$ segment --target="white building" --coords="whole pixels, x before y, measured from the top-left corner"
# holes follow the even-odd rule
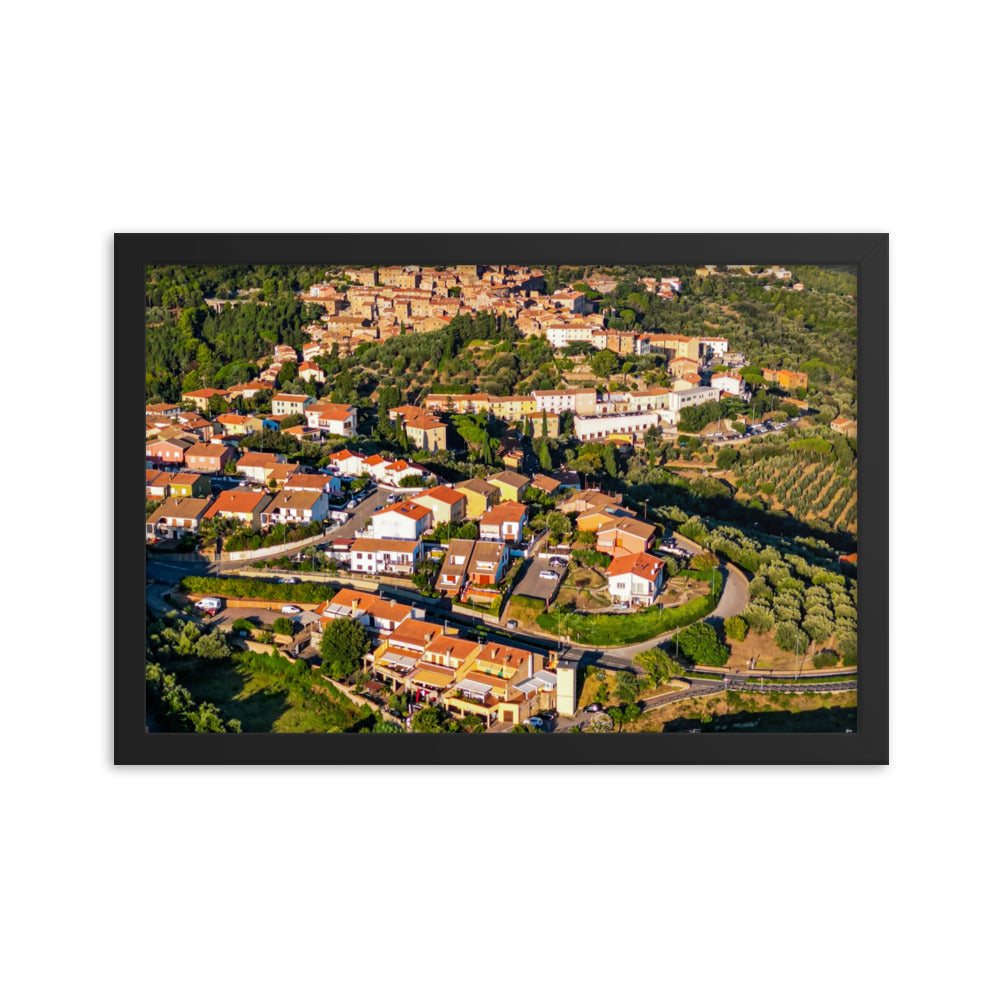
[[[272,414],[279,416],[302,415],[307,407],[315,402],[314,398],[308,395],[290,394],[279,394],[272,396]]]
[[[574,434],[580,442],[604,439],[612,435],[642,435],[648,428],[658,425],[661,421],[661,414],[657,411],[649,411],[641,413],[633,413],[611,414],[603,416],[575,416],[574,421]]]
[[[715,337],[699,337],[699,356],[704,357],[710,355],[715,356],[719,356],[729,351],[729,343],[727,338]]]
[[[325,403],[309,405],[304,410],[307,426],[329,434],[347,437],[354,437],[357,427],[357,411],[355,407],[350,405]]]
[[[688,406],[699,405],[712,401],[718,401],[721,397],[722,390],[716,387],[698,387],[680,391],[670,392],[667,403],[669,410],[676,412]]]
[[[433,527],[433,511],[410,500],[405,500],[372,514],[372,532],[375,539],[393,539],[416,540]]]
[[[283,490],[276,495],[268,506],[261,513],[261,522],[264,526],[278,524],[304,524],[322,520],[327,516],[329,509],[328,495],[319,491],[295,490]]]
[[[607,570],[608,586],[609,595],[619,602],[647,606],[653,603],[662,588],[665,563],[661,560],[644,552],[621,555],[614,559]]]
[[[351,548],[351,572],[374,575],[378,574],[411,575],[420,556],[422,543],[418,540],[398,540],[367,538],[360,538],[355,541]]]
[[[719,388],[722,392],[736,395],[742,395],[745,386],[742,378],[738,372],[720,372],[712,375],[711,380],[712,388]]]
[[[366,456],[361,453],[356,453],[347,449],[343,449],[330,455],[328,467],[338,475],[356,477],[361,475],[366,469],[364,464]]]

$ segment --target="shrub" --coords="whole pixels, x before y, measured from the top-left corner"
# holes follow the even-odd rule
[[[748,628],[746,620],[739,616],[733,616],[725,619],[724,623],[724,627],[727,637],[737,642],[742,641],[746,638]]]
[[[290,619],[283,617],[278,617],[273,624],[273,630],[276,634],[289,636],[294,633],[294,624]]]
[[[724,666],[729,659],[730,651],[728,646],[720,641],[714,628],[706,623],[699,622],[682,630],[678,636],[678,643],[685,656],[695,664],[711,666]]]
[[[813,666],[817,668],[825,668],[835,666],[838,661],[838,657],[836,653],[830,650],[824,650],[813,655],[812,662]]]
[[[245,632],[250,633],[255,627],[252,622],[245,618],[238,618],[232,622],[232,629],[236,632]]]

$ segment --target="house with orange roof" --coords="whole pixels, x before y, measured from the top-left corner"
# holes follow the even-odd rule
[[[831,422],[830,426],[833,430],[850,437],[856,437],[858,428],[857,421],[845,416],[841,416],[836,418]]]
[[[204,498],[168,497],[146,521],[145,536],[147,541],[155,541],[163,539],[174,539],[197,532],[203,517],[207,516],[210,500]]]
[[[326,379],[326,374],[320,366],[311,360],[305,360],[298,365],[298,371],[299,377],[306,381],[312,381],[318,383],[323,383]]]
[[[147,441],[145,448],[146,459],[152,459],[157,465],[184,465],[184,455],[192,445],[176,437],[153,441]]]
[[[597,551],[609,554],[614,557],[623,554],[643,552],[649,550],[654,542],[655,526],[630,517],[620,517],[606,524],[596,530],[597,541],[595,547]]]
[[[445,424],[430,414],[426,413],[409,420],[404,419],[403,425],[405,433],[417,450],[428,451],[433,453],[446,450],[446,436],[447,428]]]
[[[227,463],[235,459],[237,454],[236,450],[227,444],[212,444],[200,443],[187,450],[185,454],[185,464],[190,471],[201,473],[221,472]]]
[[[447,486],[440,485],[429,490],[413,495],[412,499],[432,512],[434,526],[444,523],[465,520],[466,500],[465,495]]]
[[[209,476],[198,472],[181,472],[170,475],[169,490],[169,496],[209,497],[211,493],[211,481]]]
[[[267,382],[260,380],[254,380],[249,382],[236,384],[229,387],[226,391],[227,398],[231,400],[237,397],[241,397],[246,400],[252,399],[258,392],[265,391],[272,391],[273,385]]]
[[[377,539],[403,539],[412,541],[420,538],[433,527],[433,514],[431,510],[411,500],[407,499],[393,504],[371,515],[372,536]]]
[[[306,426],[318,429],[325,433],[339,436],[350,437],[355,436],[357,429],[357,409],[351,405],[327,403],[315,403],[305,407]]]
[[[328,468],[341,476],[360,476],[363,472],[368,471],[365,462],[367,457],[362,453],[352,451],[348,449],[342,449],[328,456]]]
[[[621,603],[648,606],[654,602],[664,583],[665,562],[643,551],[620,555],[614,558],[607,570],[609,596]]]
[[[789,389],[808,388],[808,377],[807,373],[783,369],[777,370],[763,367],[762,372],[764,380],[771,382],[775,382],[782,388]]]
[[[202,388],[183,393],[181,399],[190,403],[200,411],[206,411],[212,398],[218,396],[227,396],[229,390],[225,390],[213,388]]]
[[[146,417],[172,417],[181,414],[181,408],[180,404],[172,403],[159,403],[157,404],[147,404],[145,411]]]
[[[285,480],[284,490],[320,491],[328,496],[339,491],[340,482],[339,478],[325,473],[310,474],[300,473],[294,473]]]
[[[145,472],[145,495],[147,499],[165,499],[170,493],[171,472],[148,469]]]
[[[412,617],[423,617],[424,612],[402,602],[383,599],[378,594],[346,588],[342,588],[336,592],[330,600],[318,606],[315,612],[321,617],[317,625],[320,631],[331,621],[346,618],[356,620],[371,632],[383,636],[389,635],[405,620]]]
[[[237,520],[254,529],[259,529],[261,522],[261,514],[267,507],[272,499],[270,494],[247,490],[227,490],[221,492],[204,513],[204,519],[216,517]]]
[[[509,501],[497,505],[483,514],[479,521],[479,536],[481,540],[496,542],[505,542],[509,544],[521,544],[528,521],[528,507],[523,504]]]
[[[266,527],[279,524],[304,524],[321,521],[327,516],[329,509],[328,495],[320,491],[294,490],[280,490],[261,513],[261,526]]]
[[[237,413],[227,413],[221,415],[216,418],[216,422],[220,425],[224,433],[233,436],[243,436],[251,432],[250,426],[251,416]]]

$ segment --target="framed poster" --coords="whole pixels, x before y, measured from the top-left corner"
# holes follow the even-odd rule
[[[123,234],[115,242],[117,451],[115,755],[119,763],[883,763],[888,761],[888,237],[884,235],[182,235]],[[134,509],[140,407],[143,413],[146,494],[142,549]]]

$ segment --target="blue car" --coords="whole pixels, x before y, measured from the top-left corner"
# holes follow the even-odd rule
[[[545,723],[544,720],[537,716],[533,716],[526,719],[525,725],[540,729],[544,727]]]

